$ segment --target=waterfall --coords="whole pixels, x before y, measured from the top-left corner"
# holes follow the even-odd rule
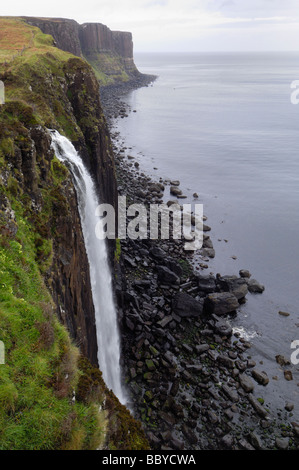
[[[95,228],[99,219],[96,215],[96,209],[99,204],[93,181],[81,158],[72,144],[67,138],[62,136],[56,131],[51,130],[52,144],[56,157],[68,167],[72,174],[77,196],[84,240],[89,263],[93,302],[95,310],[98,350],[98,360],[100,369],[107,387],[111,389],[121,402],[125,404],[126,400],[121,381],[120,356],[120,342],[117,321],[117,315],[114,303],[112,287],[112,281],[108,261],[108,254],[105,239],[101,240],[96,237]]]

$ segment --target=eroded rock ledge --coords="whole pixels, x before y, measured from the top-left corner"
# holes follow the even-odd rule
[[[72,19],[54,18],[23,17],[28,23],[41,29],[43,33],[51,35],[55,41],[55,43],[58,48],[71,53],[79,57],[85,58],[92,66],[100,83],[104,85],[109,85],[136,79],[140,74],[135,65],[133,55],[133,41],[131,32],[111,31],[107,26],[100,23],[86,23],[81,25]]]

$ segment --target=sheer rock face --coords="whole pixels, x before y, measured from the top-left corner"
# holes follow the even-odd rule
[[[81,47],[79,39],[79,30],[80,26],[75,20],[63,19],[45,18],[25,17],[26,21],[31,25],[35,26],[41,29],[44,34],[48,34],[53,37],[58,48],[71,53],[77,56],[81,56],[82,54]]]
[[[45,282],[49,289],[56,305],[58,317],[67,328],[71,336],[82,352],[93,364],[97,365],[97,344],[95,326],[95,316],[90,284],[89,267],[79,215],[76,196],[71,177],[67,175],[57,194],[57,200],[52,190],[53,181],[51,171],[51,164],[54,154],[51,148],[50,136],[42,126],[38,126],[29,129],[24,141],[26,145],[15,147],[15,159],[11,158],[10,163],[12,172],[18,171],[19,179],[19,189],[30,198],[32,209],[28,211],[30,220],[43,221],[47,216],[48,220],[43,229],[43,234],[37,224],[33,223],[32,231],[40,231],[44,238],[51,239],[53,248],[53,254],[51,266],[47,270],[44,275]],[[52,194],[51,207],[45,213],[46,200],[49,194]],[[29,180],[38,181],[38,184],[28,184]]]
[[[125,58],[133,59],[133,46],[132,35],[130,32],[112,31],[106,26],[100,23],[85,23],[79,27],[79,36],[81,45],[82,53],[85,54],[96,51],[101,52],[111,52],[116,53],[122,57]]]
[[[41,29],[43,33],[49,34],[53,37],[58,48],[71,53],[79,57],[84,57],[88,62],[92,64],[96,71],[107,76],[110,84],[136,77],[139,73],[134,63],[133,54],[133,43],[131,32],[111,31],[107,26],[100,23],[86,23],[80,26],[75,20],[64,19],[44,18],[24,17],[28,23]]]
[[[19,126],[3,128],[3,133],[9,132],[13,143],[13,152],[5,169],[6,180],[15,177],[17,188],[28,203],[28,216],[32,222],[32,232],[40,234],[41,243],[46,239],[52,246],[51,257],[41,261],[45,282],[49,289],[56,306],[58,316],[67,327],[72,337],[83,353],[93,364],[97,365],[97,345],[94,308],[88,262],[78,209],[77,199],[71,176],[67,170],[58,169],[58,177],[53,169],[56,166],[49,133],[44,125],[32,124],[30,119],[26,119],[26,114],[18,111],[20,105],[17,101],[7,104],[15,115],[20,116]],[[46,77],[40,76],[38,84],[43,103],[45,108],[54,109],[56,102],[53,97],[61,103],[61,109],[67,110],[69,120],[68,129],[72,134],[70,138],[82,157],[96,183],[101,202],[111,204],[117,210],[117,188],[112,147],[106,122],[101,108],[98,82],[90,66],[80,58],[71,56],[59,73],[59,80],[50,74]],[[114,263],[114,239],[109,242],[110,263]],[[63,132],[58,122],[52,121],[49,126]],[[22,131],[22,139],[19,138],[19,127]],[[15,80],[14,76],[10,76],[11,81]],[[45,268],[46,263],[50,265]]]

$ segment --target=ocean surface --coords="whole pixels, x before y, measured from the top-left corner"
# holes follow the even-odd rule
[[[194,202],[192,194],[197,191],[212,230],[210,234],[216,253],[215,258],[208,263],[209,267],[204,273],[238,274],[240,269],[249,269],[253,277],[265,286],[264,294],[248,294],[247,300],[231,323],[251,340],[252,346],[248,353],[257,363],[257,368],[267,371],[271,382],[265,387],[256,385],[255,396],[264,398],[267,404],[283,410],[287,401],[295,404],[294,419],[299,419],[299,366],[292,364],[283,368],[277,364],[275,356],[280,354],[291,360],[291,342],[299,338],[299,106],[291,103],[291,83],[299,78],[299,53],[259,53],[135,54],[135,62],[141,72],[158,75],[158,79],[151,85],[128,93],[124,98],[133,110],[126,119],[116,119],[114,126],[140,165],[140,169],[154,177],[180,179],[182,191],[189,197],[181,203]],[[292,371],[293,381],[286,381],[283,373],[284,368]],[[289,312],[289,317],[279,315],[279,311]]]

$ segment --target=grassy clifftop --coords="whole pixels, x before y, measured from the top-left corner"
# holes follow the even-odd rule
[[[72,118],[69,104],[65,110],[65,99],[61,102],[64,92],[61,81],[65,78],[65,66],[72,74],[74,66],[86,67],[85,62],[76,58],[71,54],[54,47],[52,36],[44,35],[38,28],[28,25],[23,19],[0,19],[0,71],[2,80],[5,85],[5,94],[6,102],[19,102],[29,106],[36,123],[50,127],[61,123],[61,130],[69,131],[70,137],[74,137],[80,130]]]
[[[80,228],[77,221],[74,237],[70,231],[76,219],[75,198],[70,175],[52,153],[46,128],[53,127],[92,153],[95,147],[100,154],[105,153],[109,167],[109,150],[97,142],[98,134],[103,131],[104,122],[99,105],[97,80],[88,64],[83,60],[52,46],[52,38],[41,33],[39,29],[28,25],[21,19],[1,18],[0,23],[0,78],[5,84],[5,104],[0,106],[0,339],[5,345],[5,364],[0,364],[0,449],[70,449],[74,450],[107,448],[128,449],[140,449],[149,447],[140,426],[105,386],[100,371],[82,355],[77,344],[83,343],[86,335],[81,332],[84,325],[74,328],[77,340],[72,339],[68,329],[57,318],[57,305],[53,299],[53,292],[57,292],[58,304],[78,294],[73,272],[65,254],[65,245],[72,247],[73,239],[80,239]],[[78,272],[78,280],[86,282],[87,274]],[[73,264],[79,261],[70,253]],[[66,289],[72,289],[70,296]],[[73,307],[69,304],[70,314]]]

